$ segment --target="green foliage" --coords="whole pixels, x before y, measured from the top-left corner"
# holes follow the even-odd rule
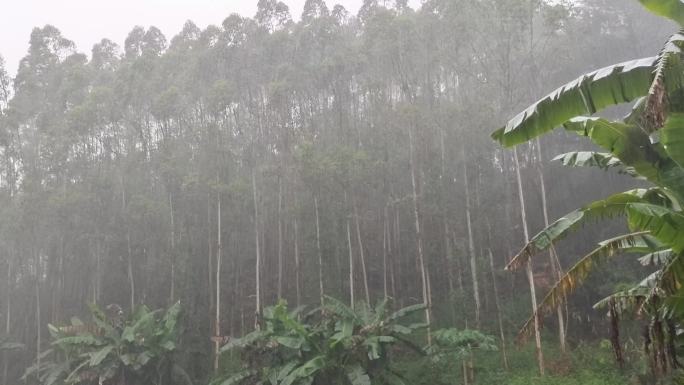
[[[634,190],[594,202],[560,219],[535,236],[511,262],[508,267],[514,269],[523,266],[534,254],[551,247],[554,242],[590,219],[623,216],[632,232],[599,243],[599,247],[576,263],[552,288],[522,329],[522,336],[529,332],[534,319],[558,307],[575,288],[581,284],[597,263],[622,253],[646,254],[641,263],[657,266],[658,270],[634,287],[619,292],[598,303],[596,307],[608,307],[613,317],[628,310],[640,312],[645,308],[651,319],[646,335],[649,341],[645,349],[652,363],[652,373],[657,376],[667,373],[668,360],[675,362],[673,342],[676,337],[674,322],[682,323],[684,303],[681,294],[684,281],[684,216],[681,209],[684,202],[684,181],[683,154],[684,120],[680,116],[684,109],[684,66],[681,61],[684,36],[677,32],[671,37],[656,59],[650,58],[606,68],[584,76],[554,92],[511,120],[506,127],[495,132],[492,136],[505,146],[512,146],[529,140],[547,132],[562,124],[565,129],[586,137],[609,153],[597,155],[578,152],[560,156],[565,165],[576,166],[590,165],[604,168],[619,165],[631,175],[649,181],[655,187],[645,190]],[[591,115],[609,106],[631,101],[643,95],[629,116],[619,123],[602,118],[578,116],[584,114]],[[642,4],[653,12],[680,22],[684,21],[684,5],[679,1],[659,1],[641,0]],[[621,357],[617,330],[618,320],[613,318],[611,324],[617,357]],[[664,333],[663,322],[669,325]],[[642,71],[648,67],[648,74]]]
[[[284,300],[274,306],[266,308],[263,315],[263,327],[244,336],[230,341],[220,349],[222,353],[237,352],[246,370],[219,375],[211,384],[250,384],[255,382],[274,385],[309,384],[344,384],[359,385],[382,384],[403,384],[400,376],[390,367],[389,352],[403,345],[420,353],[420,349],[409,340],[416,331],[425,328],[423,324],[402,325],[398,322],[425,309],[422,305],[410,306],[391,313],[387,312],[387,301],[381,301],[374,308],[361,303],[355,310],[331,297],[326,297],[322,307],[303,316],[299,310],[289,312]]]
[[[36,377],[41,385],[94,384],[151,384],[188,383],[187,381],[177,382],[178,378],[186,379],[181,369],[175,366],[173,359],[178,334],[177,323],[180,312],[180,302],[163,311],[151,311],[144,306],[138,307],[132,315],[125,319],[117,306],[107,310],[114,313],[110,316],[106,316],[104,311],[94,305],[90,305],[93,323],[88,325],[73,317],[71,326],[59,327],[48,325],[52,340],[52,348],[42,353],[38,361],[25,372],[24,378]]]

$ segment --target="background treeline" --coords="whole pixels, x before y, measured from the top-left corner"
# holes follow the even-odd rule
[[[487,135],[514,113],[552,87],[580,73],[621,59],[650,55],[649,47],[660,46],[672,30],[632,2],[598,1],[565,3],[521,0],[426,0],[419,11],[408,8],[405,1],[366,0],[357,16],[339,6],[329,7],[321,0],[307,0],[303,14],[294,21],[285,3],[261,0],[255,17],[228,16],[222,24],[201,30],[190,21],[170,41],[156,28],[134,27],[121,47],[105,38],[86,57],[54,26],[33,29],[28,52],[11,80],[0,65],[0,280],[2,328],[9,340],[26,344],[27,350],[3,357],[3,383],[13,383],[46,343],[46,323],[63,324],[73,315],[86,313],[87,303],[118,304],[126,310],[142,302],[156,308],[181,300],[184,308],[184,354],[188,369],[199,376],[212,370],[213,335],[239,336],[252,330],[257,310],[281,297],[293,305],[319,303],[322,293],[348,301],[372,301],[391,296],[400,305],[429,302],[433,324],[478,327],[498,335],[497,308],[506,334],[512,334],[530,311],[528,285],[523,275],[506,274],[501,268],[524,242],[512,152],[501,150]],[[578,138],[557,136],[543,139],[541,146],[518,149],[531,232],[544,226],[539,166],[543,163],[547,203],[551,220],[592,199],[632,185],[629,180],[596,171],[562,171],[547,162],[565,148],[577,148]],[[591,307],[597,298],[634,277],[628,263],[602,272],[571,301],[568,313],[570,335],[604,334],[604,327]],[[557,250],[563,267],[571,264],[592,240],[574,238],[562,243]],[[553,280],[550,265],[536,264],[535,277],[541,291]],[[596,226],[596,240],[620,230]]]

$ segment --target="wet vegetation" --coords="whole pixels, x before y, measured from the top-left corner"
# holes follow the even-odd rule
[[[480,0],[427,0],[416,10],[403,1],[365,0],[356,15],[320,0],[307,0],[302,15],[293,19],[286,3],[260,0],[255,17],[229,15],[221,25],[200,29],[190,21],[169,41],[156,27],[134,27],[121,47],[105,38],[86,56],[53,25],[35,28],[15,76],[9,75],[0,59],[0,291],[2,384],[82,385],[205,384],[213,385],[586,384],[664,384],[684,382],[681,361],[684,308],[684,44],[684,4],[678,0],[598,1]]]

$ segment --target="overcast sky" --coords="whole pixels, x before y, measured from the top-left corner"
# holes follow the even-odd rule
[[[153,25],[161,29],[169,41],[180,30],[187,19],[194,21],[201,29],[210,24],[220,25],[224,18],[233,12],[252,17],[256,12],[256,4],[258,0],[7,0],[0,15],[0,53],[5,59],[8,72],[14,76],[20,59],[26,54],[31,30],[35,27],[51,24],[57,27],[65,37],[75,42],[79,51],[89,54],[93,44],[106,37],[121,45],[129,31],[137,24],[146,27]],[[338,2],[355,14],[363,0],[327,0],[329,7]],[[305,0],[285,0],[294,18],[299,18]],[[413,0],[412,5],[418,4],[420,0]]]

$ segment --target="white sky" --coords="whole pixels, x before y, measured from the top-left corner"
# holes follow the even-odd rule
[[[93,45],[106,37],[122,46],[126,36],[137,24],[146,27],[153,25],[161,29],[168,41],[180,31],[185,21],[189,19],[196,23],[202,29],[211,24],[219,25],[230,13],[238,13],[244,16],[253,16],[256,12],[257,0],[2,0],[5,4],[0,14],[0,54],[5,58],[7,70],[13,77],[20,60],[26,54],[31,31],[34,27],[49,24],[56,26],[64,36],[76,43],[78,51],[89,54]],[[355,15],[363,0],[326,0],[330,8],[337,3],[341,4]],[[284,0],[288,5],[293,18],[299,19],[305,0]],[[415,7],[420,0],[409,1]]]

